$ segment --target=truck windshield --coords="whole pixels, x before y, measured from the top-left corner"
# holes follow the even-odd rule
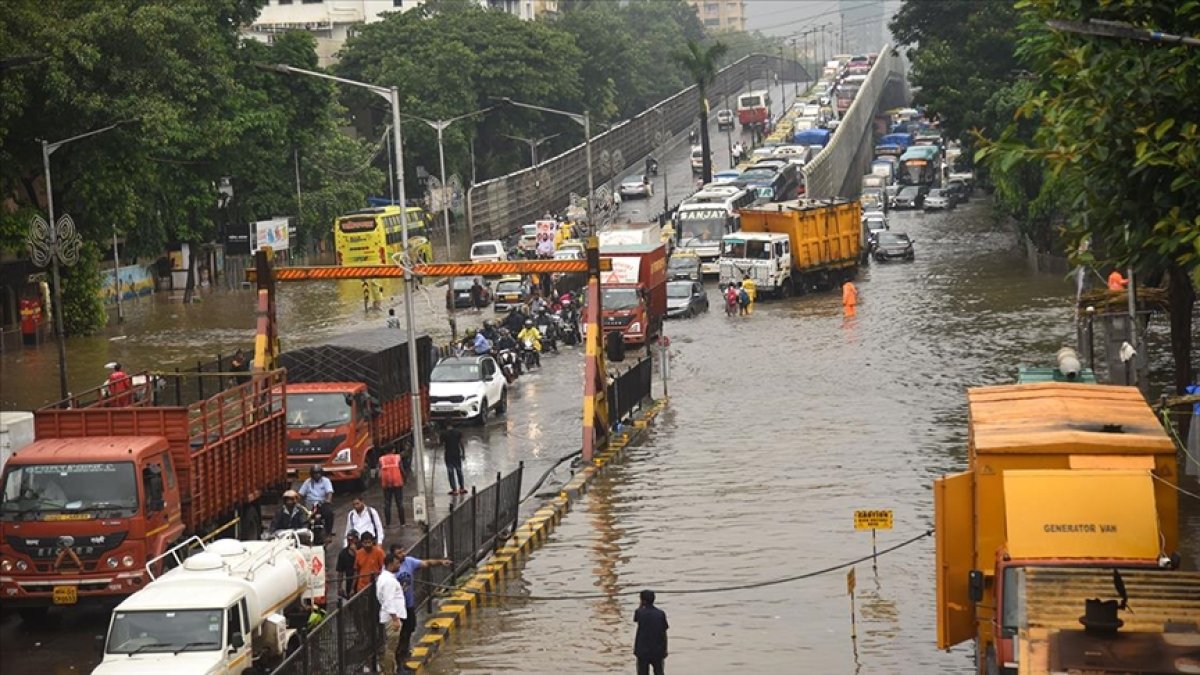
[[[130,461],[114,463],[22,465],[10,467],[5,477],[0,516],[5,520],[24,518],[31,515],[54,520],[56,514],[105,510],[136,510],[138,506],[138,494],[133,465]]]
[[[636,289],[630,288],[603,288],[603,293],[601,305],[604,309],[613,310],[623,310],[636,308],[639,303],[638,295]]]
[[[350,421],[351,415],[350,408],[343,393],[291,393],[286,396],[287,422],[289,427],[317,427],[334,425]]]
[[[194,610],[131,611],[114,613],[107,643],[107,654],[127,654],[155,652],[200,651],[215,651],[220,649],[224,611],[216,609]]]
[[[771,255],[770,242],[753,240],[749,241],[735,240],[728,240],[724,242],[724,256],[732,258],[770,259]]]

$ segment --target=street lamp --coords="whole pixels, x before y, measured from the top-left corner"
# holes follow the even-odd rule
[[[413,499],[414,519],[418,522],[428,522],[428,517],[433,508],[432,493],[426,484],[425,475],[425,446],[421,404],[418,358],[415,339],[416,333],[413,309],[412,285],[413,279],[411,265],[402,263],[404,280],[403,293],[405,312],[410,382],[417,492]],[[387,100],[391,108],[397,186],[400,205],[400,221],[404,256],[408,251],[408,239],[405,188],[398,88],[374,85],[282,64],[255,64],[261,68],[283,74],[294,74],[311,76],[365,89]]]
[[[501,134],[507,138],[525,143],[529,146],[531,155],[531,169],[536,169],[538,162],[537,148],[542,144],[560,135],[560,133],[556,133],[551,135],[539,138],[528,138],[505,134]],[[541,185],[537,175],[535,173],[534,180],[536,198],[541,199]]]
[[[50,162],[50,156],[63,145],[112,130],[124,122],[119,122],[103,128],[55,142],[41,141],[45,180],[48,221],[42,221],[39,215],[35,217],[28,238],[32,262],[39,267],[51,266],[54,302],[53,313],[57,343],[61,400],[66,400],[69,396],[66,365],[65,332],[63,321],[63,308],[59,265],[70,266],[78,261],[79,249],[82,244],[72,219],[66,215],[56,222],[54,209]]]
[[[586,110],[581,114],[573,113],[556,109],[519,102],[507,97],[491,97],[494,99],[513,106],[555,114],[566,117],[583,126],[585,137],[585,150],[588,181],[587,215],[589,231],[595,231],[595,224],[593,212],[593,203],[595,198],[594,177],[592,161],[591,132],[590,112]]]
[[[443,133],[446,128],[455,122],[485,113],[495,108],[493,106],[443,120],[430,120],[416,115],[406,114],[401,116],[423,122],[436,130],[438,144],[442,198],[441,203],[443,216],[446,244],[446,253],[449,261],[451,254],[451,238],[450,233],[449,210],[445,197],[447,183],[444,156]],[[448,304],[449,322],[452,334],[452,342],[456,343],[458,338],[454,297],[454,283],[455,279],[452,275],[448,280],[448,286],[451,300]]]

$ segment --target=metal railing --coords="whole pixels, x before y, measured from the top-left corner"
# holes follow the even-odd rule
[[[614,428],[625,420],[651,398],[651,386],[653,370],[653,364],[650,356],[645,356],[634,365],[617,376],[607,385],[607,399],[610,423]]]
[[[421,539],[406,548],[407,555],[420,559],[448,558],[454,562],[450,567],[427,567],[417,571],[413,590],[415,606],[431,614],[440,586],[453,586],[456,579],[473,568],[506,540],[517,524],[523,468],[523,463],[506,476],[497,473],[496,482],[478,491],[473,487],[471,497],[456,506],[452,505],[448,515],[429,529]],[[361,673],[365,666],[376,672],[380,648],[383,644],[382,627],[378,620],[378,603],[375,592],[375,584],[371,584],[346,600],[339,599],[337,607],[312,629],[301,630],[300,646],[272,671],[272,675],[347,675]],[[419,630],[413,637],[414,643],[420,640]],[[342,586],[340,578],[335,585]]]
[[[504,237],[516,231],[520,225],[533,222],[549,208],[566,207],[572,195],[587,196],[587,169],[585,147],[582,143],[565,152],[531,167],[472,186],[467,195],[468,220],[473,240]],[[592,138],[594,184],[599,188],[625,170],[627,166],[652,152],[675,135],[687,129],[696,117],[699,105],[697,88],[691,86]],[[792,81],[808,80],[808,76],[800,63],[767,55],[749,55],[722,69],[706,93],[712,106],[748,87],[754,80],[763,80],[764,88],[773,74],[778,73],[781,80]]]

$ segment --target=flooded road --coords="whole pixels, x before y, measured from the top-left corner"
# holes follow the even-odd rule
[[[1013,235],[995,231],[982,198],[949,214],[895,213],[890,227],[916,238],[916,262],[876,264],[860,273],[858,316],[843,318],[839,294],[828,293],[760,304],[749,318],[728,318],[719,311],[667,325],[673,359],[670,402],[639,446],[602,478],[504,592],[539,596],[602,595],[595,599],[544,601],[498,600],[453,637],[433,662],[434,673],[630,672],[637,590],[653,587],[671,623],[669,668],[672,672],[965,673],[973,669],[971,646],[943,653],[935,649],[933,542],[930,538],[879,560],[878,575],[868,563],[858,565],[858,641],[852,643],[845,571],[785,584],[714,594],[674,595],[667,592],[766,581],[816,570],[871,553],[870,535],[853,531],[853,509],[894,508],[895,530],[879,534],[880,549],[932,528],[932,480],[966,466],[966,387],[1013,382],[1018,364],[1049,364],[1059,346],[1073,342],[1072,287],[1058,276],[1029,274],[1013,248]],[[1181,531],[1193,533],[1184,557],[1196,566],[1200,509],[1183,498]],[[709,281],[710,302],[719,307],[715,284]]]

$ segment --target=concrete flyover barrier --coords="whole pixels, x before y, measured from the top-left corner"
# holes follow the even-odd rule
[[[861,177],[868,171],[873,154],[875,117],[882,111],[907,104],[908,92],[902,59],[888,45],[882,49],[866,80],[824,150],[804,167],[807,195],[812,199],[858,198],[861,188]]]
[[[584,143],[532,167],[473,185],[467,192],[467,221],[472,239],[502,238],[517,231],[520,225],[533,222],[549,208],[564,209],[573,194],[582,196],[587,194],[587,170]],[[594,184],[599,188],[626,168],[604,158],[618,156],[628,159],[643,157],[673,136],[685,130],[693,123],[698,109],[698,92],[694,85],[664,100],[630,119],[620,122],[592,138]],[[777,72],[781,81],[809,81],[807,73],[798,62],[762,54],[746,56],[722,69],[708,91],[710,104],[716,109],[720,101],[748,87],[753,80],[768,80]]]

